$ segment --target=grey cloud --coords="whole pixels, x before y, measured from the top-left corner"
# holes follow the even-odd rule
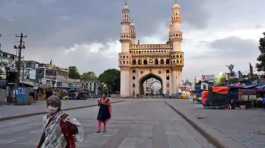
[[[180,3],[182,5],[183,13],[184,23],[188,25],[196,28],[197,29],[204,29],[208,26],[208,22],[210,18],[209,12],[205,6],[207,2],[206,0],[191,0],[187,1],[185,0],[181,0]]]
[[[117,58],[114,58],[106,60],[100,55],[86,56],[76,53],[66,58],[61,56],[62,48],[68,48],[76,44],[99,42],[103,43],[109,40],[115,40],[119,39],[121,10],[123,4],[123,0],[0,0],[0,31],[3,35],[0,41],[5,48],[11,49],[17,41],[14,34],[24,32],[29,36],[26,40],[27,48],[25,52],[26,57],[35,57],[47,62],[52,58],[58,64],[63,64],[67,65],[71,64],[79,66],[82,69],[90,68],[96,71],[100,71],[113,65],[117,65]],[[229,24],[235,24],[235,20],[256,24],[259,28],[261,23],[238,16],[245,16],[247,12],[243,12],[246,6],[246,1],[243,6],[239,7],[244,3],[240,0],[228,0],[233,1],[236,7],[233,7],[233,13],[226,13],[224,18],[224,12],[227,8],[223,1],[203,0],[178,0],[182,7],[183,13],[184,29],[194,31],[207,29],[215,31],[218,24],[222,27],[224,23]],[[134,18],[136,22],[136,30],[139,37],[148,36],[157,32],[158,27],[161,23],[169,23],[173,1],[171,0],[129,0],[129,6],[131,10],[131,14]],[[209,58],[214,56],[223,57],[239,55],[246,57],[250,55],[254,55],[258,51],[255,41],[247,40],[243,40],[239,38],[231,37],[226,39],[216,40],[208,45],[212,48],[212,52],[206,53],[203,58]],[[249,18],[256,17],[257,13],[264,10],[259,8],[257,4],[262,0],[252,0],[257,2],[253,5],[249,5],[253,13],[249,13]],[[200,43],[205,45],[205,42]],[[257,12],[253,10],[260,10]],[[100,59],[96,64],[94,63]]]
[[[211,52],[222,55],[239,57],[240,56],[248,56],[255,55],[258,51],[258,47],[257,42],[253,41],[254,40],[243,39],[236,37],[226,37],[228,38],[219,39],[209,43],[209,47],[213,49],[215,49]]]
[[[109,42],[108,44],[104,44],[98,43],[99,48],[95,45],[92,47],[86,47],[92,44],[87,44],[84,46],[82,45],[78,47],[72,47],[70,48],[75,48],[75,50],[69,52],[65,52],[70,49],[68,48],[61,48],[50,50],[48,50],[44,48],[42,50],[38,51],[32,50],[31,52],[25,51],[23,51],[25,56],[29,59],[47,63],[51,60],[53,60],[54,64],[58,65],[58,66],[67,68],[68,67],[72,65],[73,65],[77,66],[80,72],[94,71],[98,74],[109,68],[118,68],[118,55],[115,51],[117,47],[116,41],[112,41],[114,42]],[[94,51],[89,51],[98,48],[98,51],[92,52]]]
[[[265,5],[264,0],[207,0],[205,8],[210,12],[209,14],[211,19],[210,20],[208,26],[214,28],[219,28],[223,29],[224,28],[228,29],[232,26],[236,29],[244,27],[253,28],[257,26],[263,25],[265,22],[263,18],[265,17],[264,8],[263,9],[264,3]]]
[[[14,43],[14,34],[21,32],[25,32],[29,37],[29,45],[36,49],[36,50],[41,47],[47,47],[70,46],[76,43],[81,43],[95,41],[105,41],[111,39],[119,39],[121,9],[123,4],[123,0],[112,0],[111,2],[106,0],[47,0],[0,0],[0,32],[9,40],[5,43],[10,48]],[[129,1],[129,6],[131,10],[131,15],[135,18],[138,37],[142,36],[146,36],[156,32],[158,26],[163,22],[169,23],[172,3],[171,1],[157,0],[137,0],[133,1]],[[190,24],[191,26],[204,27],[207,23],[206,11],[202,8],[205,0],[199,3],[195,0],[187,1],[182,0],[180,2],[183,7],[184,23]]]
[[[137,32],[139,32],[141,36],[151,34],[156,31],[156,30],[158,26],[161,22],[165,22],[169,23],[170,22],[171,10],[173,4],[172,1],[156,0],[135,0],[130,2],[131,13],[135,19],[136,21]],[[188,25],[188,26],[197,28],[202,29],[206,27],[207,27],[208,18],[207,11],[204,7],[206,0],[191,0],[187,1],[183,0],[178,1],[182,7],[183,18],[184,24]]]

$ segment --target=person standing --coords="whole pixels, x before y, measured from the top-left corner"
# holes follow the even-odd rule
[[[102,124],[103,126],[103,132],[106,132],[107,124],[108,121],[111,117],[111,100],[106,97],[106,95],[103,95],[98,101],[98,103],[99,109],[97,117],[98,122],[97,129],[97,133],[100,133],[102,128]]]
[[[76,119],[72,118],[67,114],[62,112],[61,109],[61,101],[58,96],[51,95],[47,100],[47,109],[48,113],[43,118],[43,131],[39,142],[37,146],[37,148],[76,148],[76,135],[80,132],[79,128],[80,124]]]

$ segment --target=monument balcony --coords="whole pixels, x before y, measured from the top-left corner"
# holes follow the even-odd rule
[[[119,64],[119,67],[122,68],[131,68],[131,65],[129,65]]]
[[[155,49],[151,48],[153,49],[130,49],[130,53],[134,55],[167,55],[171,53],[172,49],[173,48],[169,49],[165,49],[161,48]]]
[[[121,24],[121,25],[125,24],[129,25],[131,23],[129,19],[122,19]]]
[[[119,61],[123,60],[127,60],[131,58],[130,54],[128,53],[119,53]]]
[[[170,58],[170,56],[171,58],[170,53],[142,53],[140,54],[131,54],[131,57],[135,59],[140,58]]]
[[[130,47],[131,50],[164,50],[171,49],[173,48],[171,44],[131,44]]]
[[[132,38],[136,38],[136,33],[131,33],[131,36]]]
[[[181,23],[182,22],[182,18],[179,16],[172,16],[171,19],[172,23]]]
[[[183,33],[179,31],[179,32],[170,33],[169,38],[170,36],[170,40],[175,41],[182,41],[183,39],[182,34]]]
[[[179,66],[184,65],[184,62],[182,61],[180,62],[178,62],[166,64],[156,64],[152,63],[144,64],[129,64],[130,66],[135,67],[140,67],[138,66],[143,67],[150,67],[148,66],[155,67],[164,67],[177,66],[175,65]],[[125,64],[119,64],[122,65],[127,65]]]
[[[157,64],[159,65],[152,64],[148,64],[146,65],[132,65],[129,67],[134,68],[169,68],[173,66],[174,65],[168,64],[169,65],[165,64]]]
[[[182,38],[174,37],[170,39],[172,40],[170,41],[177,41],[181,42],[183,39]]]
[[[122,10],[122,14],[127,14],[131,11],[127,8],[123,8]]]
[[[132,64],[128,62],[130,61],[126,61],[120,60],[119,65],[119,67],[128,67]]]
[[[155,58],[138,59],[137,58],[130,61],[130,62],[132,66],[141,67],[165,67],[179,65],[183,65],[184,60],[179,58],[178,59],[162,58],[157,58],[153,59]]]
[[[178,52],[176,52],[173,54],[171,54],[171,59],[177,59],[175,60],[181,59],[179,60],[184,60],[184,52],[176,51]]]
[[[120,39],[121,43],[123,41],[131,41],[132,37],[131,34],[127,33],[121,33],[120,35]]]

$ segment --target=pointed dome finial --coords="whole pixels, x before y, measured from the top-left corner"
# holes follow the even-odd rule
[[[123,1],[126,2],[124,4],[124,8],[127,9],[128,9],[128,1],[127,0]]]
[[[131,25],[134,26],[135,26],[135,21],[132,17],[131,19]]]
[[[178,0],[174,0],[173,8],[179,8],[182,7],[178,4]]]

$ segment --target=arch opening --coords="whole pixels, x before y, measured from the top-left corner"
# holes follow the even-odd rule
[[[163,94],[163,83],[161,78],[153,74],[149,74],[145,76],[140,80],[139,84],[140,88],[139,89],[141,90],[139,91],[141,96],[162,96]]]

